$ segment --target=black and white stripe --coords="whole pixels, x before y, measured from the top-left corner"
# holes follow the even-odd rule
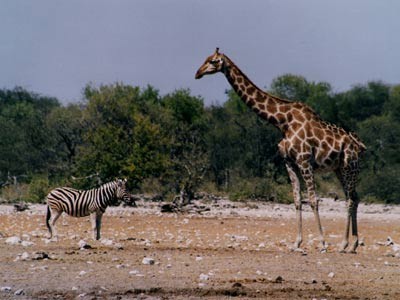
[[[53,235],[56,236],[55,224],[60,215],[64,212],[73,217],[80,217],[91,216],[93,235],[94,239],[100,239],[101,218],[106,209],[110,204],[114,204],[121,200],[127,201],[129,197],[125,187],[126,180],[119,179],[105,184],[96,189],[86,190],[79,190],[67,187],[57,188],[50,192],[47,197],[47,212],[46,223],[50,233],[50,239]]]

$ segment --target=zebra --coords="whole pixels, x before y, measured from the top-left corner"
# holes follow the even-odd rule
[[[53,237],[57,238],[55,224],[57,220],[61,215],[64,212],[73,217],[84,217],[90,215],[93,232],[93,239],[98,240],[100,239],[100,232],[102,216],[109,204],[117,204],[119,200],[128,201],[130,196],[127,192],[125,187],[127,179],[117,179],[117,180],[106,183],[96,189],[86,190],[79,190],[67,187],[54,188],[47,196],[47,209],[46,224],[50,234],[49,239]]]

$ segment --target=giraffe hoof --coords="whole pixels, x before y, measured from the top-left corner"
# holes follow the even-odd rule
[[[295,248],[290,248],[291,253],[292,252],[296,252],[299,253],[304,256],[308,254],[307,253],[304,249],[297,247],[293,247]]]

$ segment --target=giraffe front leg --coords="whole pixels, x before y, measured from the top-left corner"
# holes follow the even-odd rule
[[[288,163],[286,163],[286,168],[291,182],[293,193],[294,202],[296,210],[297,230],[297,235],[296,240],[294,244],[294,249],[299,249],[303,239],[302,236],[302,204],[301,200],[300,183],[299,179],[295,171],[293,166]]]
[[[350,203],[349,205],[350,200],[348,200],[348,204],[346,220],[346,224],[345,231],[344,233],[342,242],[340,246],[339,251],[341,253],[345,253],[349,243],[349,235],[351,218]]]
[[[327,245],[325,241],[322,227],[319,214],[319,205],[315,190],[315,184],[314,179],[313,170],[311,166],[302,169],[302,174],[306,184],[310,205],[313,211],[315,220],[319,234],[319,238],[321,246],[321,252],[326,252],[327,250]]]

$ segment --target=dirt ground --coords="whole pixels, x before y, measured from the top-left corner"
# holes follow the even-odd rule
[[[89,218],[76,219],[65,215],[58,222],[59,241],[49,243],[45,221],[45,205],[33,205],[25,212],[14,212],[12,206],[0,205],[0,299],[226,299],[230,298],[245,299],[255,298],[264,299],[400,299],[400,244],[400,211],[400,207],[379,205],[361,205],[359,209],[359,229],[362,242],[357,254],[339,254],[338,249],[344,228],[345,202],[324,199],[321,203],[321,218],[329,248],[327,253],[320,253],[313,216],[308,207],[305,213],[303,249],[305,253],[291,251],[290,247],[295,239],[295,213],[293,205],[279,205],[271,203],[235,203],[224,200],[200,204],[210,208],[208,212],[187,214],[160,213],[159,203],[139,202],[139,208],[112,207],[108,209],[103,218],[102,241],[92,241]],[[387,242],[388,237],[392,239],[392,243]]]

